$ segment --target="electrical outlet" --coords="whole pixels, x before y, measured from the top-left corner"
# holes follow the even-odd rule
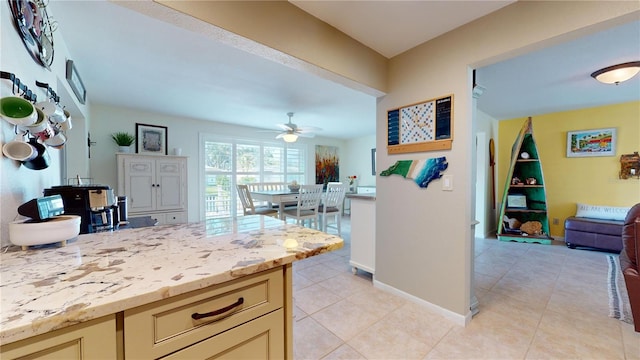
[[[553,222],[552,220],[553,225],[559,225],[559,219],[557,218],[553,218]]]

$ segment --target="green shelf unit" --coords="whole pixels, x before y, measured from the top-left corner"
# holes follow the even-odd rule
[[[531,116],[525,122],[512,147],[510,165],[505,184],[501,205],[497,236],[500,241],[513,241],[527,243],[551,244],[552,239],[549,235],[549,219],[547,211],[547,202],[544,178],[538,151],[533,135]],[[505,216],[510,219],[516,219],[522,224],[528,221],[540,221],[542,228],[542,234],[532,235],[522,234],[513,229],[509,229],[503,220]],[[512,180],[516,177],[522,182],[514,184]],[[511,203],[511,199],[518,200],[515,206]],[[529,155],[523,157],[523,152]]]

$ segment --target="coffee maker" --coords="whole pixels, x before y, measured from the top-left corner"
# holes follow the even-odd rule
[[[114,215],[118,208],[117,201],[112,189],[108,186],[104,185],[62,185],[43,190],[45,196],[56,195],[60,195],[63,201],[65,214],[72,214],[81,216],[80,234],[114,230],[118,219]]]

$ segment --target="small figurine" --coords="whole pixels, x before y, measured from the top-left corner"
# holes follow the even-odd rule
[[[532,177],[530,177],[526,179],[526,184],[530,185],[534,185],[537,184],[537,179]]]
[[[511,181],[511,184],[514,185],[520,185],[524,184],[522,182],[519,178],[520,177],[514,176]]]

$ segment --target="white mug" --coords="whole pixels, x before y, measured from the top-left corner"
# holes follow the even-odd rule
[[[24,134],[17,134],[15,139],[3,145],[2,151],[4,155],[13,160],[22,161],[28,161],[33,159],[38,156],[38,151],[34,147],[28,143],[24,141]]]
[[[63,109],[54,102],[46,101],[38,102],[35,106],[43,112],[51,121],[56,122],[61,122],[66,120],[65,114]]]
[[[182,154],[182,149],[180,148],[173,148],[173,154],[177,156],[181,156]]]
[[[72,124],[71,119],[69,116],[64,122],[61,122],[57,124],[60,129],[60,130],[64,131],[68,130],[72,128]]]
[[[59,149],[63,147],[67,140],[66,136],[61,132],[56,132],[55,135],[49,138],[44,141],[46,145]]]
[[[47,117],[44,113],[40,108],[36,107],[36,111],[38,114],[38,119],[36,123],[32,125],[19,127],[21,129],[29,131],[29,133],[37,137],[42,141],[44,141],[54,135],[53,130],[51,127]]]

